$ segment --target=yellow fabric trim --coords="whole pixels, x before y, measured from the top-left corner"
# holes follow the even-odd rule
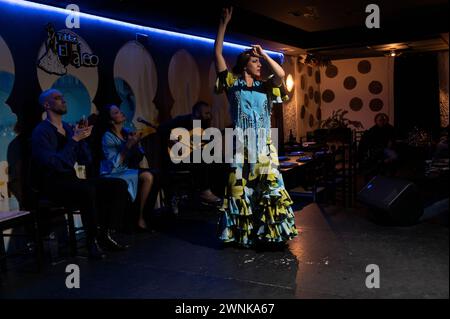
[[[233,73],[229,72],[227,74],[226,80],[226,84],[227,88],[232,86],[237,79],[237,75],[236,77]]]
[[[272,94],[276,97],[281,97],[281,93],[280,88],[276,87],[273,87],[272,90]]]
[[[222,82],[219,76],[217,76],[215,86],[215,92],[218,93],[218,94],[223,92],[223,90],[228,88],[232,86],[237,79],[238,77],[236,76],[232,73],[227,71],[227,75],[225,79],[225,83]]]

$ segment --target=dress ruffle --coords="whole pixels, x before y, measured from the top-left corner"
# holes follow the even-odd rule
[[[219,237],[223,242],[237,242],[242,245],[248,247],[253,243],[252,233],[253,235],[253,216],[249,198],[234,198],[230,196],[230,197],[224,199],[224,202],[221,211],[221,216],[219,222],[219,227],[221,230]]]
[[[219,238],[225,242],[235,242],[245,247],[250,247],[258,241],[262,242],[279,243],[284,242],[293,238],[298,234],[295,224],[295,218],[294,213],[291,207],[293,203],[288,193],[284,187],[281,174],[276,168],[271,168],[268,174],[257,174],[249,181],[242,179],[243,186],[236,186],[235,172],[231,173],[229,184],[221,211],[221,215],[219,221]],[[257,164],[260,169],[262,164]],[[264,166],[268,167],[267,162]]]

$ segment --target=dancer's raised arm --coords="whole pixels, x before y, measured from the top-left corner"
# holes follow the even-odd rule
[[[222,52],[223,48],[223,44],[226,28],[231,18],[233,9],[232,7],[228,8],[224,8],[222,11],[222,15],[218,30],[217,36],[215,42],[214,48],[215,52],[215,60],[217,74],[228,69],[224,58]]]

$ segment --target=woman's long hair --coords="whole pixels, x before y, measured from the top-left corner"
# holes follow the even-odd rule
[[[97,116],[95,116],[95,123],[90,123],[90,125],[93,125],[93,128],[90,140],[90,144],[92,152],[94,168],[95,172],[99,171],[101,161],[104,157],[102,146],[102,140],[103,136],[106,132],[111,130],[112,126],[110,112],[111,108],[116,104],[108,104],[103,107],[99,109],[99,112]]]
[[[251,57],[254,57],[253,51],[250,49],[248,49],[239,54],[237,57],[235,66],[232,68],[232,72],[236,75],[242,75]]]
[[[113,104],[107,104],[99,110],[99,114],[97,123],[99,131],[103,135],[106,131],[111,130],[111,129],[113,125],[111,121],[111,117],[110,112],[112,107],[117,105]]]

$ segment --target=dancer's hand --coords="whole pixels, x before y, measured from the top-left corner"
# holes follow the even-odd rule
[[[265,58],[267,55],[268,54],[264,51],[260,45],[252,45],[252,52],[254,56]]]
[[[222,13],[221,20],[224,25],[227,25],[231,19],[233,10],[233,7],[229,7],[231,8],[224,8],[222,9]]]

